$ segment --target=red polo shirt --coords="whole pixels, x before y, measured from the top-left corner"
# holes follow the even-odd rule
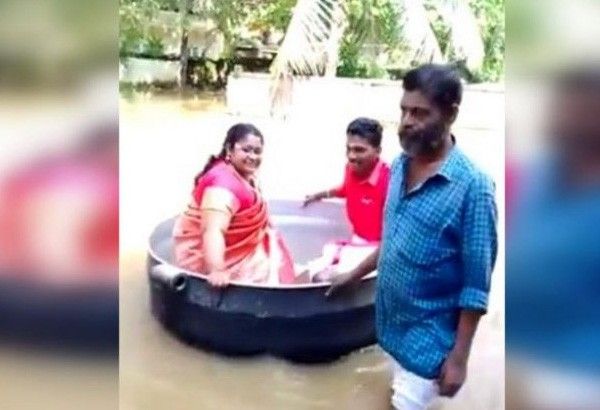
[[[379,160],[369,177],[365,179],[359,179],[353,173],[349,165],[346,166],[344,181],[341,187],[334,190],[333,194],[338,197],[346,198],[346,206],[347,214],[355,234],[369,241],[380,241],[382,232],[383,212],[390,175],[390,167],[384,162]]]

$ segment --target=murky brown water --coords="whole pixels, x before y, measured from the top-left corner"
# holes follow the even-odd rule
[[[298,365],[270,357],[244,358],[228,358],[208,353],[181,343],[162,329],[149,313],[148,292],[145,276],[143,253],[122,256],[121,272],[128,272],[121,276],[121,315],[120,384],[121,409],[288,409],[292,410],[317,409],[388,409],[388,370],[385,356],[376,346],[370,347],[349,356],[336,363],[324,365]]]
[[[339,182],[345,161],[343,146],[340,141],[347,122],[343,115],[319,119],[319,125],[300,116],[283,121],[266,118],[242,118],[225,113],[222,97],[212,95],[182,99],[170,97],[140,99],[121,104],[120,171],[121,190],[120,349],[120,409],[266,409],[304,410],[308,409],[389,410],[389,374],[385,355],[375,346],[356,352],[337,362],[325,365],[297,365],[269,357],[245,358],[225,358],[185,345],[163,330],[150,314],[145,268],[146,241],[155,225],[183,209],[189,194],[191,180],[208,154],[218,151],[226,129],[237,121],[252,121],[263,131],[267,140],[261,173],[261,182],[266,196],[284,199],[300,199],[308,192]],[[504,311],[503,296],[504,280],[503,249],[500,249],[499,260],[493,279],[489,313],[482,321],[474,342],[467,383],[453,401],[444,400],[435,407],[447,410],[498,410],[504,408]],[[466,130],[457,130],[462,147],[491,173],[498,184],[498,203],[503,216],[503,130]],[[399,152],[394,125],[384,128],[383,157],[389,160]],[[503,228],[500,233],[503,244]]]
[[[36,409],[53,410],[102,410],[118,408],[118,366],[117,359],[96,359],[84,357],[66,357],[47,352],[34,351],[25,351],[24,349],[2,346],[0,352],[0,407],[4,410]]]

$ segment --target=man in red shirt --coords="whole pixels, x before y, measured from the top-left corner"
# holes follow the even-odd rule
[[[338,243],[334,247],[330,244],[325,246],[323,256],[310,264],[309,269],[313,275],[316,271],[321,271],[332,265],[338,265],[336,270],[343,271],[356,260],[360,262],[360,256],[377,246],[381,240],[383,212],[390,175],[390,166],[380,159],[382,134],[382,126],[375,120],[367,118],[357,118],[349,124],[346,131],[347,136],[346,153],[348,160],[342,185],[338,187],[307,196],[304,203],[305,206],[325,198],[337,197],[346,199],[346,209],[353,233],[351,240]]]

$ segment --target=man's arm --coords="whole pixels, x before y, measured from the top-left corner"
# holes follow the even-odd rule
[[[467,196],[463,216],[463,227],[462,256],[464,276],[464,284],[459,299],[459,305],[461,309],[455,343],[442,367],[439,379],[440,395],[453,396],[458,392],[466,378],[467,364],[473,339],[481,316],[486,313],[490,288],[491,274],[495,263],[497,252],[497,211],[494,196],[494,190],[493,183],[484,176],[479,176],[472,183]]]
[[[379,257],[380,247],[377,247],[377,249],[360,263],[356,268],[349,272],[334,276],[330,287],[326,292],[326,296],[333,295],[341,289],[351,284],[356,283],[362,278],[371,272],[377,269],[377,264]]]
[[[461,310],[455,344],[452,352],[456,359],[463,360],[466,362],[469,356],[473,338],[475,334],[479,321],[484,312],[483,311],[467,310]]]
[[[497,236],[497,209],[494,197],[494,187],[492,181],[483,175],[478,177],[472,182],[467,195],[463,212],[461,254],[463,273],[463,287],[459,299],[460,308],[468,310],[487,311],[488,298],[491,284],[491,275],[496,261],[498,241]]]
[[[303,204],[303,206],[307,206],[312,203],[320,201],[326,198],[330,198],[338,195],[336,195],[336,194],[338,190],[336,189],[331,189],[323,191],[311,195],[307,195]]]
[[[471,310],[462,310],[460,314],[455,344],[442,366],[439,379],[439,395],[452,397],[460,390],[466,378],[468,360],[473,339],[480,319],[484,312]]]
[[[306,195],[303,205],[305,207],[314,202],[316,202],[326,198],[338,197],[341,198],[345,197],[346,195],[345,189],[348,178],[347,172],[345,172],[343,181],[340,186],[323,191],[310,195]]]

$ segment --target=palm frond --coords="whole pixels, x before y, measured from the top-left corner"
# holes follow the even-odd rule
[[[396,0],[397,7],[401,10],[402,20],[400,27],[400,35],[406,44],[410,54],[407,56],[407,60],[414,64],[431,63],[442,63],[444,59],[437,39],[433,31],[425,8],[422,0]]]
[[[442,0],[442,6],[445,12],[441,14],[450,26],[450,35],[448,51],[448,56],[457,61],[464,61],[467,68],[471,71],[476,71],[482,67],[485,55],[483,40],[477,19],[474,14],[469,5],[468,0]]]
[[[344,14],[343,0],[298,0],[284,38],[283,42],[271,67],[271,71],[274,77],[278,77],[283,73],[289,73],[297,75],[318,75],[324,72],[326,62],[325,53],[331,46],[330,42],[334,38],[333,33],[339,24],[343,24],[339,17]]]
[[[283,41],[271,66],[273,81],[270,92],[271,98],[271,113],[285,108],[291,104],[291,100],[293,77],[298,75],[302,76],[319,75],[331,70],[335,73],[339,51],[339,45],[344,28],[345,18],[344,0],[298,0],[294,10]]]

